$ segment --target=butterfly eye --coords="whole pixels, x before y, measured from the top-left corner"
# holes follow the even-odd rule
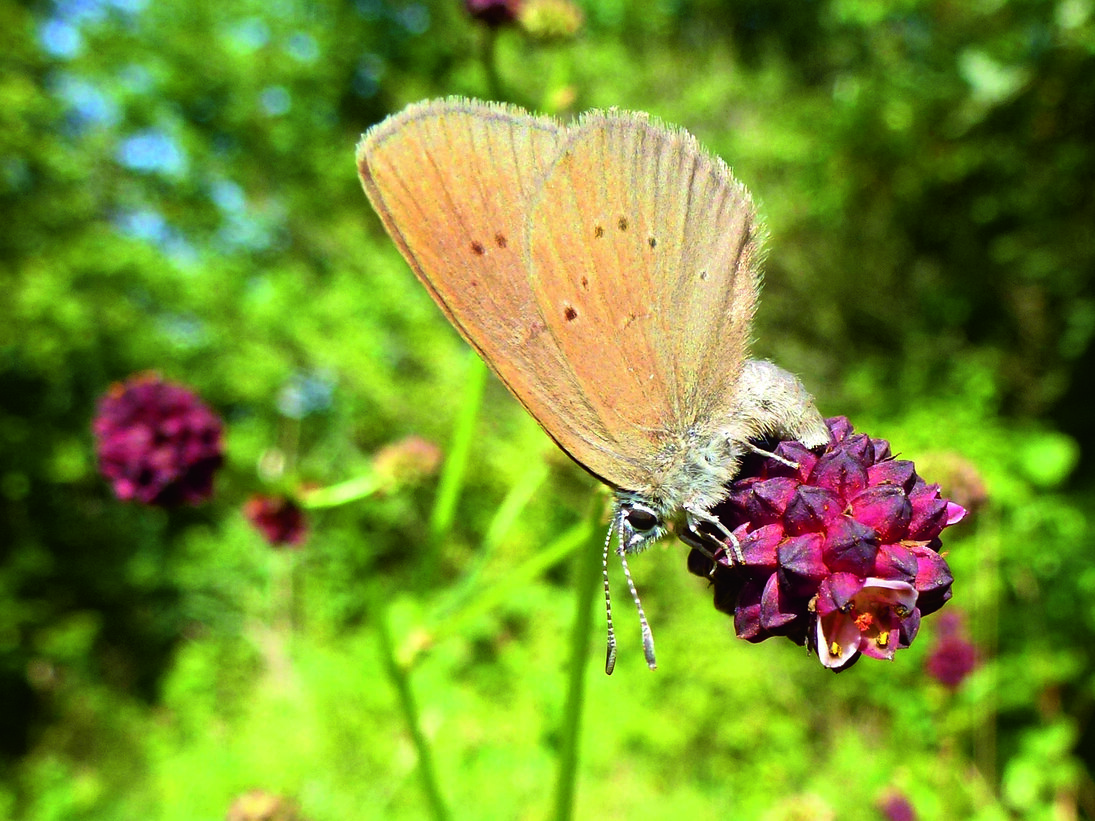
[[[625,515],[629,526],[636,532],[641,533],[647,532],[655,528],[658,524],[658,520],[657,516],[647,509],[633,507],[628,510]]]

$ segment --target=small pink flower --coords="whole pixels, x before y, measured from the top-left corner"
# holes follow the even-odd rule
[[[244,515],[272,546],[296,546],[303,543],[307,534],[306,520],[302,509],[292,500],[283,496],[255,495],[247,500],[243,507]]]
[[[150,505],[167,506],[199,503],[212,496],[214,475],[223,463],[223,425],[219,417],[188,388],[164,381],[156,374],[140,374],[121,384],[114,384],[100,401],[92,427],[95,438],[100,472],[111,482],[115,495],[121,500],[133,500]]]
[[[376,473],[394,485],[401,486],[413,484],[431,476],[439,469],[442,459],[442,453],[437,445],[420,436],[410,435],[379,450],[373,457],[373,466]]]
[[[823,665],[837,671],[850,663],[860,653],[875,658],[891,660],[901,643],[902,622],[915,608],[918,595],[916,589],[908,582],[871,578],[860,581],[854,577],[847,578],[845,574],[834,574],[822,582],[817,599],[816,650]],[[840,592],[841,580],[847,588]]]

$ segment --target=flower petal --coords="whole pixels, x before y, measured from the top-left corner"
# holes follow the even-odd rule
[[[849,420],[844,416],[836,416],[826,420],[832,439],[832,444],[837,444],[841,442],[853,433],[853,428]]]
[[[783,520],[788,534],[793,535],[821,531],[829,521],[841,515],[843,508],[840,498],[830,490],[803,484],[797,488],[795,494],[788,503]]]
[[[838,670],[848,665],[859,652],[860,634],[853,620],[846,613],[835,611],[828,616],[818,618],[816,624],[817,653],[820,661],[827,668]]]
[[[916,556],[911,550],[900,544],[884,544],[880,547],[876,557],[873,575],[880,578],[897,580],[911,583],[915,583],[919,566]]]
[[[783,537],[783,528],[778,524],[771,524],[759,528],[738,539],[746,565],[750,570],[763,569],[770,572],[777,567],[777,549]]]
[[[950,526],[956,524],[964,519],[967,514],[967,510],[961,506],[951,501],[947,501],[947,511],[946,526]]]
[[[796,480],[784,477],[777,477],[760,481],[750,486],[750,492],[744,500],[745,514],[752,525],[757,527],[779,521],[799,485]]]
[[[761,622],[761,602],[765,585],[751,580],[742,589],[739,595],[735,612],[735,631],[738,637],[751,642],[758,642],[768,638],[770,634],[764,631]]]
[[[786,538],[778,547],[776,554],[781,586],[795,595],[812,596],[817,590],[819,584],[830,572],[822,557],[822,546],[824,539],[822,534],[815,533]]]
[[[914,462],[905,460],[887,460],[867,467],[869,481],[872,486],[886,484],[893,484],[908,492],[913,488],[917,479]]]
[[[915,586],[919,594],[918,604],[922,615],[927,615],[939,609],[952,595],[951,586],[953,582],[953,577],[945,560],[939,553],[929,547],[913,544],[909,549],[917,559],[918,568]]]
[[[880,543],[878,533],[873,529],[848,516],[841,516],[828,527],[822,553],[825,564],[831,571],[852,573],[861,577],[865,576],[873,570]]]
[[[876,530],[881,541],[893,543],[906,538],[912,515],[912,506],[905,492],[898,485],[884,484],[868,488],[854,497],[851,502],[852,515],[858,521]]]
[[[841,449],[825,453],[820,459],[811,476],[812,483],[832,491],[842,499],[851,499],[865,489],[868,483],[867,471],[864,463],[845,450]]]
[[[909,500],[913,509],[908,538],[919,541],[929,541],[938,537],[947,525],[948,513],[948,503],[939,496],[939,485],[928,485],[919,480],[909,494]]]
[[[794,623],[805,610],[797,598],[787,595],[780,586],[777,575],[773,573],[769,578],[762,593],[760,619],[762,628],[771,634],[776,635],[782,634],[788,626]]]

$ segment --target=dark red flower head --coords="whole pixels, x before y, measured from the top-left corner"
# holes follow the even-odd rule
[[[160,506],[200,503],[212,495],[214,474],[223,462],[222,421],[194,393],[185,387],[164,381],[156,374],[140,374],[121,384],[113,385],[99,403],[93,425],[100,471],[111,483],[117,498]]]
[[[691,572],[712,578],[717,608],[734,616],[737,635],[755,643],[773,636],[785,636],[816,651],[822,663],[834,670],[845,669],[862,655],[892,659],[896,650],[908,646],[916,635],[921,617],[938,609],[950,598],[952,577],[939,551],[941,530],[963,519],[966,510],[940,497],[938,485],[927,485],[916,473],[912,462],[892,458],[888,442],[855,433],[845,417],[828,419],[831,441],[819,455],[796,442],[780,442],[774,452],[781,460],[759,455],[747,457],[727,499],[711,511],[735,536],[745,562],[737,563],[730,543],[707,554],[694,546],[688,560]]]
[[[491,27],[497,27],[514,23],[520,11],[521,0],[465,0],[465,7],[470,15],[475,19]]]
[[[293,546],[302,544],[308,534],[303,510],[292,500],[283,496],[254,495],[245,502],[243,509],[244,514],[253,526],[260,531],[266,540],[273,546]]]

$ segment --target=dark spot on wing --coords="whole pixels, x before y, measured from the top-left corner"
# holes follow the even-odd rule
[[[581,285],[583,289],[588,290],[589,282],[587,277],[583,276],[580,281]]]
[[[657,241],[655,237],[651,237],[648,239],[648,243],[651,249],[653,249],[657,246]]]
[[[503,233],[499,232],[495,234],[495,242],[499,248],[506,248],[508,243],[506,236]]]
[[[578,315],[577,311],[573,307],[568,305],[564,310],[564,316],[567,321],[572,321],[576,319]]]
[[[706,281],[708,278],[708,274],[706,270],[700,272],[699,277],[702,281]]]
[[[599,238],[603,237],[604,233],[603,227],[597,224],[594,229],[594,237]]]
[[[477,241],[473,241],[470,246],[472,251],[475,255],[480,256],[484,255],[485,251],[484,247],[481,243]]]
[[[617,226],[620,231],[624,231],[628,230],[629,225],[628,220],[624,217],[620,217],[617,222]]]

